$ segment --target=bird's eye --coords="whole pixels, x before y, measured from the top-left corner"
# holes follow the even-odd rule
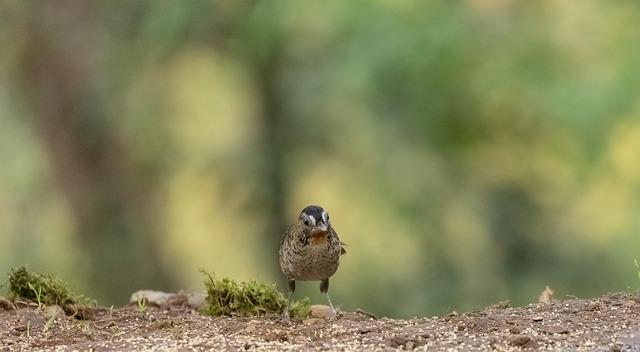
[[[303,222],[306,226],[310,226],[310,221],[308,219],[304,219]]]

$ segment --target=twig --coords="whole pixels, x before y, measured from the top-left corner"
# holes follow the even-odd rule
[[[377,320],[378,318],[377,316],[369,312],[363,310],[359,308],[357,308],[355,312],[356,313],[364,315],[374,319]]]
[[[21,308],[22,304],[24,308],[29,307],[29,302],[27,302],[19,300],[15,300],[14,303],[17,306],[15,307]]]
[[[109,327],[114,326],[117,324],[113,321],[111,321],[109,322],[103,326],[98,326],[98,325],[94,323],[94,326],[100,330],[102,330]]]

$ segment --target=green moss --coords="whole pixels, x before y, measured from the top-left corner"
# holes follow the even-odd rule
[[[278,290],[274,284],[268,284],[256,281],[242,282],[238,282],[228,278],[218,279],[212,274],[202,271],[206,275],[205,284],[207,291],[206,305],[203,308],[203,314],[215,316],[224,315],[230,316],[235,315],[249,316],[254,315],[263,315],[269,313],[282,313],[287,299],[283,293]],[[309,298],[306,298],[302,300],[293,302],[289,309],[291,316],[301,318],[308,316],[310,308]]]
[[[14,299],[28,299],[39,304],[50,305],[58,304],[62,306],[73,304],[77,304],[82,297],[73,293],[57,278],[51,274],[45,273],[30,272],[23,266],[17,268],[13,268],[9,276],[9,290]]]

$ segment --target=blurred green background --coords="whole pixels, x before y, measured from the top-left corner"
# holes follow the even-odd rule
[[[280,235],[308,203],[327,207],[337,232],[350,247],[330,287],[334,302],[344,309],[360,308],[397,318],[473,309],[506,299],[517,305],[534,301],[547,284],[560,296],[587,296],[639,286],[632,260],[640,257],[640,5],[635,1],[555,0],[381,1],[91,1],[71,0],[49,1],[3,0],[0,4],[0,269],[3,275],[13,265],[28,264],[31,269],[58,273],[67,282],[106,305],[126,303],[131,292],[141,288],[202,290],[200,267],[222,276],[283,282],[276,262]],[[299,295],[310,295],[314,302],[325,303],[315,283],[300,284]]]

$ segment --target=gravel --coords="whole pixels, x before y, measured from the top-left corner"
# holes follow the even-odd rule
[[[253,317],[206,317],[186,305],[159,307],[149,306],[142,310],[133,305],[115,309],[99,308],[92,314],[93,320],[81,320],[61,314],[57,309],[22,306],[15,309],[8,305],[0,310],[0,351],[101,351],[124,350],[149,351],[205,351],[209,350],[258,351],[296,351],[303,350],[346,351],[365,350],[376,351],[399,350],[460,351],[517,351],[529,349],[542,350],[598,351],[640,351],[640,296],[636,293],[615,293],[592,299],[571,299],[511,308],[498,304],[480,311],[459,314],[455,312],[441,317],[401,320],[384,318],[376,319],[365,312],[342,312],[336,321],[312,318],[286,324],[277,316]]]

